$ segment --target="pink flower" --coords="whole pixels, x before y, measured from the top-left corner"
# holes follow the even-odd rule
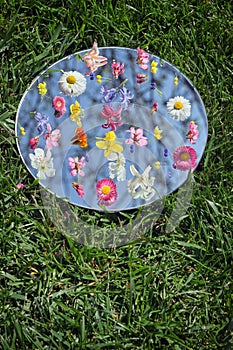
[[[114,204],[117,198],[117,194],[116,185],[114,181],[110,179],[106,178],[99,180],[96,185],[96,187],[97,195],[99,200],[99,204],[101,204],[107,206]]]
[[[75,190],[81,198],[83,197],[85,193],[84,192],[84,186],[75,182],[72,182],[72,185]]]
[[[30,147],[30,149],[35,150],[39,142],[39,136],[35,136],[35,137],[30,139],[29,141]]]
[[[118,79],[119,75],[124,73],[124,63],[120,64],[122,63],[118,62],[113,61],[112,66],[111,64],[112,69],[112,73],[115,79]]]
[[[84,176],[85,174],[83,170],[82,169],[85,165],[85,157],[81,157],[80,161],[78,157],[71,158],[73,157],[69,157],[68,159],[69,163],[69,168],[71,169],[70,173],[72,176],[76,176],[78,173],[80,176]]]
[[[65,99],[63,97],[59,96],[55,96],[53,100],[53,107],[55,110],[55,117],[59,118],[60,117],[64,115],[66,111],[65,103]]]
[[[24,184],[20,182],[15,186],[19,189],[23,189],[24,185]]]
[[[47,124],[47,130],[48,132],[44,135],[44,139],[46,139],[46,148],[47,150],[51,150],[53,146],[56,147],[60,146],[59,145],[59,141],[61,137],[61,133],[59,129],[54,129],[56,130],[51,131],[51,127],[50,124]]]
[[[173,166],[174,168],[183,171],[185,171],[196,167],[196,163],[197,157],[196,152],[192,147],[188,146],[181,146],[183,147],[179,147],[173,154],[174,163]]]
[[[199,135],[199,131],[197,130],[198,126],[194,121],[191,121],[189,124],[189,130],[186,136],[186,138],[191,142],[189,143],[193,144],[197,143],[194,141],[197,140]]]
[[[139,47],[137,49],[138,56],[137,59],[137,63],[139,64],[140,68],[142,68],[144,70],[148,70],[148,64],[147,64],[149,61],[149,54],[147,54],[144,50]]]
[[[122,108],[124,107],[120,106],[116,112],[113,107],[106,105],[105,105],[102,110],[101,114],[106,120],[107,118],[107,123],[103,124],[102,126],[103,128],[107,128],[111,127],[111,129],[116,132],[117,126],[120,126],[124,123],[122,122],[121,121],[121,116]]]
[[[133,143],[137,145],[138,146],[144,146],[148,144],[147,137],[143,136],[143,130],[142,128],[138,128],[136,131],[134,127],[132,127],[128,130],[125,131],[130,133],[131,138],[129,138],[124,142],[127,144],[133,144]]]

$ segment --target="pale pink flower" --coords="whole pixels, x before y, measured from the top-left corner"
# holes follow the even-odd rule
[[[20,182],[15,186],[19,189],[23,189],[24,188],[24,184]]]
[[[149,66],[148,67],[149,58],[149,54],[144,51],[146,50],[144,50],[139,47],[137,49],[138,56],[137,59],[137,63],[139,64],[140,68],[142,68],[144,70],[148,70]]]
[[[90,69],[90,72],[87,72],[86,75],[89,75],[98,69],[98,68],[107,64],[107,58],[99,55],[99,51],[96,40],[94,42],[92,48],[89,52],[82,57],[82,60],[86,63],[86,67]]]
[[[75,190],[81,198],[83,197],[85,193],[84,192],[84,186],[75,182],[72,182],[72,185]]]
[[[117,194],[116,185],[114,181],[108,178],[104,178],[104,179],[99,180],[96,185],[96,189],[98,198],[99,200],[99,204],[107,206],[114,204],[117,198]]]
[[[173,155],[174,162],[173,167],[176,169],[183,171],[185,171],[196,167],[196,163],[197,157],[196,152],[192,147],[188,146],[184,146],[177,148]]]
[[[191,142],[189,143],[193,144],[197,143],[194,141],[197,140],[199,135],[199,131],[197,130],[198,126],[194,121],[191,121],[189,124],[189,130],[186,136],[186,138]]]
[[[142,128],[138,128],[137,130],[133,127],[132,127],[128,130],[126,130],[126,132],[130,132],[130,138],[126,139],[125,143],[128,144],[136,144],[138,146],[144,146],[148,144],[147,137],[143,136],[143,130]]]
[[[84,156],[79,159],[78,157],[73,157],[75,158],[69,157],[68,159],[69,163],[69,167],[71,171],[70,172],[71,175],[74,176],[78,175],[83,176],[85,175],[84,171],[82,169],[84,168],[85,164],[85,158]]]
[[[51,127],[50,124],[47,124],[47,132],[44,136],[44,139],[46,139],[46,149],[51,151],[52,147],[57,147],[59,146],[59,142],[61,137],[61,133],[59,129],[54,129],[56,130],[51,131]]]
[[[116,132],[117,126],[120,126],[124,123],[122,122],[121,121],[121,115],[122,109],[123,107],[121,106],[115,111],[113,107],[106,105],[103,108],[102,112],[101,110],[101,114],[107,121],[108,122],[102,125],[103,128],[107,128],[111,127],[111,129]]]

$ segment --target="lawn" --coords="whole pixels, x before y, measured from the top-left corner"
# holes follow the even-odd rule
[[[232,209],[233,201],[232,182],[232,119],[233,101],[232,97],[233,69],[232,53],[233,31],[233,9],[229,1],[211,0],[156,0],[76,0],[58,1],[0,0],[0,49],[1,57],[0,90],[1,198],[0,243],[0,349],[7,350],[105,349],[156,350],[208,350],[231,349],[233,345],[232,278]],[[173,231],[165,229],[179,193],[174,193],[167,197],[163,211],[154,224],[139,239],[118,247],[104,248],[81,244],[71,236],[65,234],[61,224],[55,225],[46,206],[50,204],[51,198],[46,202],[41,193],[39,184],[28,172],[20,158],[16,145],[15,128],[16,112],[22,95],[33,79],[43,70],[60,59],[72,53],[91,48],[94,40],[101,46],[141,47],[172,63],[191,80],[201,95],[207,112],[209,125],[207,145],[202,159],[195,172],[191,202],[185,216]],[[120,218],[130,223],[140,210],[113,216],[101,215],[95,211],[71,208],[91,227],[95,225],[106,232],[112,231]],[[21,190],[16,187],[19,181],[25,185]]]

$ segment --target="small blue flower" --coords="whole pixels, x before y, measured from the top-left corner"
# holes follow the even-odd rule
[[[104,103],[111,103],[114,99],[116,96],[117,90],[114,88],[108,89],[104,86],[102,86],[100,92],[101,95],[103,96],[101,102]]]
[[[164,157],[167,157],[168,155],[168,149],[166,147],[164,150]]]
[[[135,145],[133,144],[131,144],[130,147],[130,152],[133,153],[134,153],[135,149]]]
[[[49,119],[45,114],[42,114],[38,112],[34,115],[34,117],[37,122],[37,129],[40,135],[41,135],[45,132],[47,132],[47,126]]]
[[[121,104],[123,108],[123,109],[127,109],[130,101],[131,100],[133,99],[134,95],[130,94],[132,93],[124,87],[119,90],[119,96]]]

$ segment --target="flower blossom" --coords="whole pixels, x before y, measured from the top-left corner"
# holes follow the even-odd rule
[[[82,94],[86,89],[86,78],[80,73],[76,71],[70,71],[68,72],[63,72],[63,73],[58,82],[61,90],[65,95],[72,96],[78,96]]]
[[[157,140],[161,140],[162,139],[162,135],[161,135],[163,131],[158,128],[160,127],[156,126],[154,129],[154,138]]]
[[[101,96],[102,94],[102,98],[101,102],[103,103],[107,103],[107,104],[112,102],[116,96],[117,90],[114,88],[108,89],[104,86],[102,86],[100,92]]]
[[[199,134],[199,131],[197,130],[198,126],[194,121],[191,121],[189,124],[189,130],[186,136],[187,140],[188,139],[191,144],[195,144],[197,142],[195,142],[198,138]]]
[[[141,198],[145,200],[150,200],[155,194],[155,190],[153,187],[154,182],[155,178],[153,177],[149,178],[149,173],[151,169],[151,165],[148,165],[144,172],[141,174],[135,169],[134,165],[130,165],[130,170],[134,178],[130,179],[128,182],[128,191],[129,193],[134,199]]]
[[[119,89],[119,94],[120,102],[124,109],[127,109],[129,105],[130,99],[131,101],[134,97],[135,96],[131,94],[131,92],[124,87]]]
[[[143,136],[143,130],[142,128],[138,128],[137,130],[133,127],[132,127],[128,130],[126,130],[126,132],[130,132],[130,138],[126,139],[125,143],[127,144],[131,144],[133,143],[138,146],[144,146],[148,144],[147,137]]]
[[[106,178],[99,180],[96,185],[96,189],[98,198],[98,203],[101,205],[109,206],[115,203],[117,199],[117,191],[115,182],[113,180]]]
[[[89,52],[82,57],[82,60],[86,63],[86,67],[90,69],[90,72],[87,72],[86,75],[89,75],[98,69],[98,68],[107,64],[107,58],[99,55],[99,51],[96,40],[94,42],[92,48]]]
[[[59,129],[56,129],[52,131],[50,124],[47,124],[47,132],[48,133],[44,134],[44,138],[46,141],[46,146],[47,150],[51,150],[53,146],[54,147],[58,147],[59,146],[59,142],[61,137],[61,133]]]
[[[29,156],[31,160],[31,165],[33,168],[38,170],[37,175],[38,179],[45,180],[47,175],[47,177],[51,177],[55,176],[55,170],[53,167],[53,160],[52,155],[50,150],[48,150],[46,154],[45,154],[44,150],[40,148],[36,148],[34,152],[34,154],[29,154]]]
[[[41,138],[39,136],[35,136],[35,137],[30,139],[29,141],[30,149],[34,150],[34,148],[35,150],[39,142],[39,138]]]
[[[24,184],[20,182],[15,186],[19,189],[23,189],[24,188]]]
[[[37,122],[37,129],[40,135],[39,136],[43,134],[43,133],[47,131],[47,126],[49,118],[44,114],[42,114],[38,112],[36,113],[35,113],[34,117]]]
[[[112,70],[112,73],[115,79],[118,79],[119,75],[123,74],[124,72],[124,63],[120,64],[122,63],[118,62],[114,61],[111,66]]]
[[[85,193],[84,190],[84,186],[75,182],[72,182],[72,185],[75,190],[81,198],[83,197]]]
[[[142,68],[144,70],[148,70],[149,54],[144,51],[146,50],[144,50],[139,47],[137,49],[137,55],[138,53],[137,60],[138,65],[139,63],[140,68]]]
[[[37,87],[38,89],[39,94],[43,96],[44,95],[47,93],[46,82],[42,82],[44,83],[39,83]]]
[[[183,171],[185,171],[196,167],[196,163],[197,157],[196,152],[192,147],[188,146],[182,146],[178,148],[177,148],[175,152],[173,154],[174,163],[173,166],[174,168]]]
[[[168,102],[167,103],[167,109],[172,118],[178,121],[183,121],[187,119],[190,116],[191,112],[191,106],[189,100],[186,99],[182,96],[177,96],[173,98],[170,98]]]
[[[121,123],[121,118],[122,106],[119,107],[118,110],[115,111],[113,107],[105,105],[103,108],[102,112],[101,110],[101,114],[107,121],[108,122],[102,125],[103,128],[107,128],[111,127],[112,130],[116,132],[117,126],[121,126],[123,123],[122,121]]]
[[[70,119],[74,122],[76,122],[79,127],[82,127],[82,123],[81,118],[85,117],[84,116],[84,111],[81,107],[78,101],[75,101],[75,103],[70,105],[70,110],[71,114],[70,115]]]
[[[66,111],[65,100],[63,97],[59,96],[55,96],[53,100],[53,107],[55,110],[55,117],[58,118],[64,115]]]
[[[114,131],[107,132],[104,138],[96,137],[96,139],[102,140],[96,142],[96,146],[101,149],[104,149],[104,155],[107,159],[112,152],[122,152],[123,150],[123,148],[120,142],[115,141],[116,137]]]
[[[121,153],[112,153],[108,156],[108,160],[112,161],[110,162],[109,163],[109,177],[112,179],[117,178],[118,181],[124,181],[126,178],[126,171],[125,166],[126,160],[123,154]]]
[[[85,174],[83,170],[82,169],[84,168],[85,164],[85,158],[84,156],[79,159],[78,157],[73,157],[75,158],[69,157],[68,159],[69,163],[70,173],[72,176],[81,175],[79,176],[84,176]]]

